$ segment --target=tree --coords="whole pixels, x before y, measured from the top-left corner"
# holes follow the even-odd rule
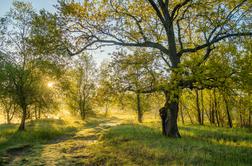
[[[108,45],[113,45],[129,47],[143,47],[160,51],[164,61],[163,65],[170,67],[170,74],[167,75],[166,92],[169,92],[166,99],[165,110],[168,110],[166,135],[172,137],[180,137],[177,122],[179,103],[179,97],[182,89],[187,88],[193,89],[199,80],[191,76],[190,72],[186,72],[187,67],[183,65],[184,60],[189,59],[196,54],[200,56],[199,61],[196,62],[198,67],[208,60],[212,51],[218,44],[237,37],[248,36],[252,35],[250,28],[251,12],[251,2],[247,0],[237,1],[236,0],[228,1],[220,0],[216,1],[180,0],[175,1],[163,0],[150,0],[146,1],[142,0],[133,1],[109,0],[103,0],[99,1],[86,1],[82,4],[73,1],[69,2],[65,1],[61,1],[58,7],[59,11],[59,16],[58,23],[55,29],[61,29],[63,45],[70,55],[76,55],[87,49],[92,49]],[[46,35],[39,36],[42,37]]]
[[[3,107],[3,112],[6,118],[6,123],[9,124],[11,123],[11,121],[13,118],[15,114],[16,112],[17,114],[17,107],[15,103],[12,98],[10,98],[7,96],[2,95],[0,98],[0,105],[2,109]]]
[[[156,86],[158,75],[154,70],[155,65],[154,64],[154,57],[151,53],[145,52],[140,52],[136,51],[132,54],[128,54],[125,52],[120,52],[114,53],[111,64],[112,70],[111,75],[113,76],[112,79],[113,88],[117,91],[122,93],[129,92],[133,92],[135,96],[135,109],[137,112],[139,122],[142,123],[143,117],[143,108],[144,106],[141,100],[144,96],[141,96],[145,93],[152,93],[156,90],[152,90],[157,87]]]
[[[30,3],[26,3],[17,1],[13,1],[13,8],[7,13],[6,17],[1,19],[1,38],[3,39],[2,44],[0,48],[2,53],[0,63],[4,64],[0,66],[1,84],[1,98],[6,100],[11,100],[13,104],[18,105],[21,111],[21,122],[19,128],[20,132],[21,131],[25,130],[25,126],[26,120],[31,111],[30,112],[30,108],[36,104],[40,103],[44,103],[47,107],[52,95],[50,91],[47,91],[47,83],[43,82],[47,73],[43,72],[45,66],[44,64],[49,61],[45,58],[34,54],[33,48],[32,48],[27,39],[31,36],[32,19],[35,14],[32,7]]]
[[[95,84],[96,78],[96,71],[95,64],[91,56],[87,54],[82,54],[82,55],[78,57],[78,59],[74,61],[74,68],[69,70],[69,76],[70,86],[69,90],[70,94],[69,97],[68,102],[71,108],[75,111],[77,111],[83,120],[86,118],[87,114],[91,112],[93,108],[92,107],[92,101],[94,97],[95,93],[95,89],[96,83]]]
[[[100,106],[105,106],[105,116],[107,116],[109,111],[109,105],[110,105],[114,102],[117,95],[117,93],[113,87],[113,81],[112,83],[113,77],[112,79],[111,69],[109,66],[109,62],[104,61],[100,66],[99,74],[98,79],[99,77],[98,86],[96,90],[96,97],[97,105]]]

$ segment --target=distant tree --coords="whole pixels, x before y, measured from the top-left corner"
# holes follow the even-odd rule
[[[107,116],[109,112],[109,107],[115,102],[115,98],[119,96],[117,96],[117,92],[113,87],[113,79],[111,74],[111,70],[109,66],[109,62],[108,61],[104,61],[100,66],[98,79],[99,78],[97,87],[96,92],[96,101],[98,106],[106,107],[105,108],[105,116]]]
[[[112,78],[113,88],[117,91],[122,93],[129,92],[133,92],[135,96],[135,105],[138,117],[138,121],[141,123],[143,120],[143,108],[144,106],[141,100],[144,96],[141,96],[145,93],[155,93],[157,86],[157,80],[158,74],[154,71],[155,64],[154,66],[155,60],[154,62],[155,57],[151,53],[135,51],[133,54],[128,54],[125,52],[120,52],[114,53],[112,62],[111,63],[112,70],[111,74],[113,79]]]
[[[78,112],[80,116],[83,120],[86,118],[87,114],[91,112],[93,108],[93,104],[92,101],[95,95],[96,79],[96,69],[95,64],[91,55],[85,54],[81,54],[83,55],[78,56],[78,58],[74,60],[73,64],[74,64],[73,68],[69,68],[69,76],[68,76],[70,83],[69,91],[69,95],[67,97],[68,103],[72,109]]]
[[[0,96],[0,108],[2,108],[4,116],[5,116],[6,121],[7,125],[8,123],[9,125],[14,117],[14,115],[18,113],[18,109],[17,105],[13,99],[12,100],[11,96],[6,95],[3,91],[5,90],[2,90],[2,94]]]

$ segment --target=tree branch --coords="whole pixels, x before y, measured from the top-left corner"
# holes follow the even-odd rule
[[[227,38],[234,37],[248,36],[252,36],[252,32],[246,32],[242,33],[239,33],[227,34],[223,36],[220,37],[216,37],[211,40],[213,41],[207,42],[206,43],[193,48],[190,48],[184,49],[179,52],[178,51],[178,56],[182,56],[185,53],[191,53],[196,52],[200,50],[210,46],[214,44],[215,43],[216,43]]]

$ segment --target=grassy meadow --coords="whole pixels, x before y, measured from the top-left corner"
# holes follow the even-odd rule
[[[0,127],[0,165],[102,165],[177,165],[251,165],[252,159],[251,153],[252,151],[252,130],[247,128],[237,128],[233,129],[225,128],[219,128],[211,126],[185,125],[180,125],[181,139],[177,139],[167,138],[161,135],[159,120],[146,116],[144,124],[140,124],[135,121],[134,116],[130,117],[122,114],[120,116],[106,117],[101,115],[87,119],[86,122],[71,119],[73,121],[51,119],[32,121],[27,124],[27,130],[24,132],[16,132],[18,125],[8,125],[2,124]]]

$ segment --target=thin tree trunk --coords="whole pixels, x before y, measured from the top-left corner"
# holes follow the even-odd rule
[[[240,117],[240,126],[243,127],[244,125],[243,124],[243,120],[242,113],[243,112],[239,111]]]
[[[188,116],[190,120],[191,124],[195,124],[194,123],[190,114],[187,108],[185,109]]]
[[[180,102],[180,111],[181,119],[183,126],[185,124],[184,120],[183,109],[183,105],[181,99]]]
[[[106,100],[105,107],[105,117],[107,117],[108,113],[108,102]]]
[[[11,120],[10,119],[10,111],[9,109],[6,113],[6,116],[7,124],[10,124]]]
[[[216,90],[214,88],[214,111],[216,120],[218,127],[220,126],[219,121],[218,115],[217,102],[216,94]],[[213,117],[214,117],[214,116],[213,115]]]
[[[203,90],[201,90],[201,112],[202,110],[201,115],[201,124],[204,125],[204,101],[203,96],[204,98]]]
[[[214,108],[212,96],[212,92],[210,90],[210,94],[209,109],[209,120],[210,124],[214,124],[215,123],[214,114],[214,110],[213,106]]]
[[[27,113],[27,106],[25,105],[23,106],[22,107],[22,116],[20,125],[18,130],[20,131],[24,131],[25,129],[25,124]]]
[[[188,111],[187,109],[187,113],[190,120],[191,124],[194,124],[193,120],[189,112]]]
[[[232,120],[229,108],[229,105],[227,100],[224,94],[223,98],[224,96],[224,100],[226,108],[227,116],[228,120],[228,124],[231,129],[233,127]]]
[[[38,106],[36,104],[34,109],[36,110],[34,110],[35,116],[36,121],[38,118]]]
[[[141,104],[140,93],[135,94],[137,95],[137,108],[138,122],[141,123],[142,123],[143,113],[141,108]]]
[[[201,120],[201,113],[199,101],[199,95],[198,90],[195,90],[196,96],[196,106],[197,116],[198,122],[201,126],[202,123]]]
[[[41,119],[41,106],[39,106],[38,109],[38,119]]]
[[[249,127],[251,127],[251,110],[249,113]]]

